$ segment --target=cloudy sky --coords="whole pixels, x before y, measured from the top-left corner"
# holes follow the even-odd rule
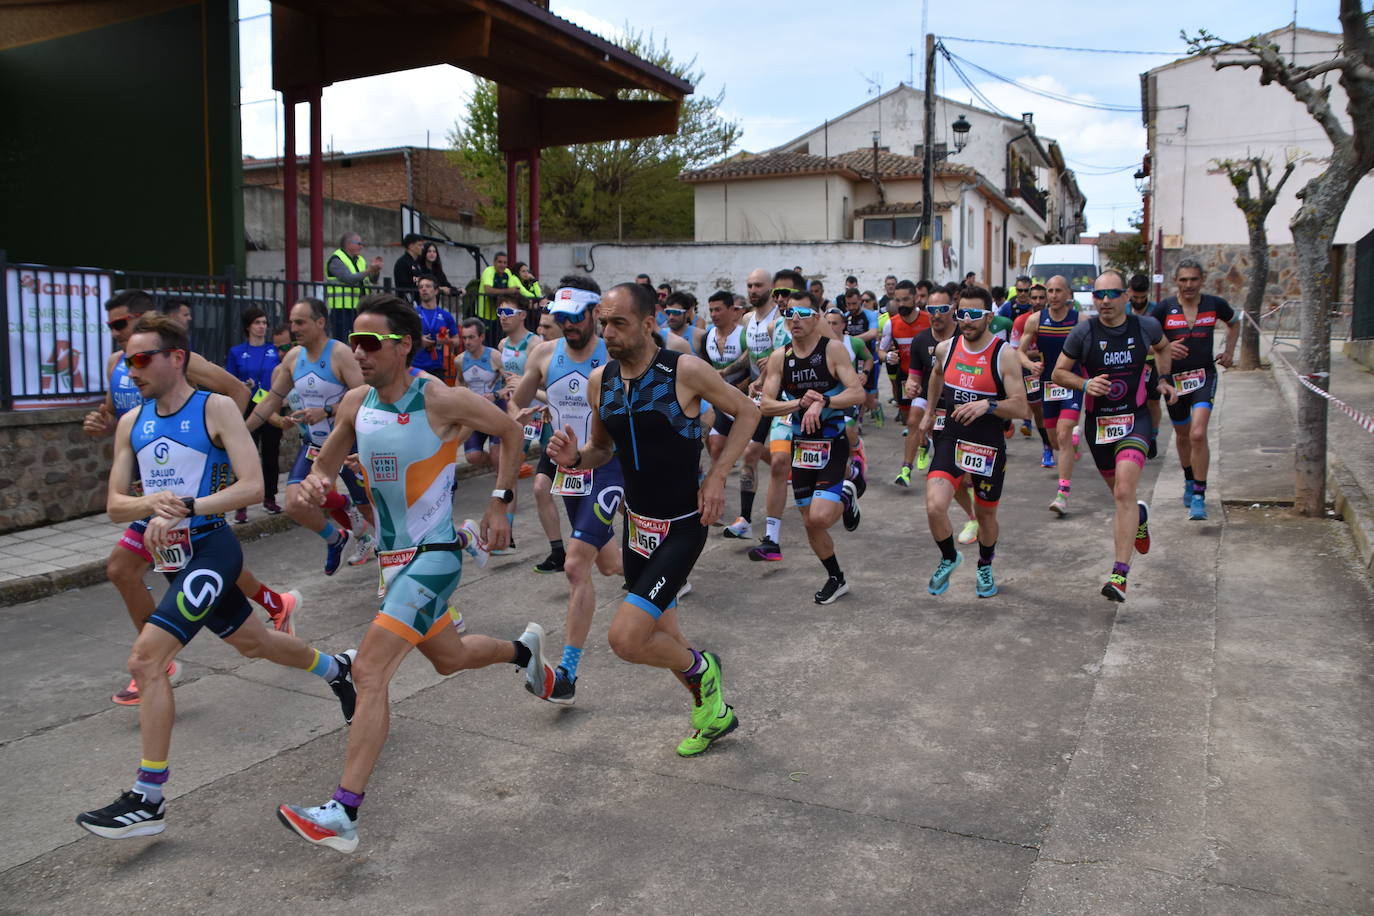
[[[741,125],[743,150],[766,150],[867,100],[878,86],[887,91],[901,82],[921,81],[922,4],[908,0],[860,0],[836,5],[700,0],[690,4],[646,4],[622,0],[550,0],[553,12],[612,40],[628,24],[666,40],[676,60],[694,59],[706,76],[697,91],[712,95],[724,88],[723,114]],[[931,4],[927,26],[954,54],[997,75],[1077,101],[1116,106],[1139,106],[1139,74],[1176,57],[1183,47],[1178,31],[1204,29],[1236,39],[1283,26],[1294,19],[1294,0],[1217,0],[1201,5],[1165,0],[1143,6],[1102,4],[1099,0],[1064,0],[1036,5],[1002,0],[976,0],[971,4]],[[977,89],[997,107],[1013,115],[1032,110],[1040,134],[1058,139],[1088,199],[1089,232],[1123,229],[1139,202],[1132,177],[1146,148],[1139,112],[1102,111],[1036,95],[960,64]],[[399,145],[444,146],[454,123],[462,119],[472,77],[453,67],[435,67],[338,84],[324,90],[323,126],[326,146],[347,152]],[[281,107],[271,89],[269,5],[261,0],[240,2],[244,153],[270,157],[281,150]],[[1303,27],[1338,31],[1337,0],[1299,0],[1296,20]],[[970,101],[971,92],[947,65],[938,70],[938,92],[957,101]],[[955,37],[1100,50],[1166,52],[1162,54],[1095,53],[956,41]],[[304,106],[298,112],[298,150],[308,149]]]

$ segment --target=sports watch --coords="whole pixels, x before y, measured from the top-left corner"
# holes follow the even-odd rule
[[[491,492],[491,498],[498,499],[507,504],[513,502],[515,495],[513,490],[497,488]]]

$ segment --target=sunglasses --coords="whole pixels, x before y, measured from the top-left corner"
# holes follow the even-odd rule
[[[369,353],[379,351],[384,340],[404,340],[408,335],[394,334],[380,334],[372,332],[354,332],[349,334],[348,341],[350,348],[360,348]]]
[[[1092,291],[1092,297],[1095,299],[1114,300],[1126,294],[1124,289],[1117,288],[1115,289],[1105,289]]]
[[[126,354],[124,358],[125,365],[130,368],[141,369],[147,368],[155,355],[179,350],[179,348],[161,348],[159,349],[149,350]]]
[[[845,312],[839,308],[831,307],[826,310],[825,315],[835,315],[843,317],[845,316]]]
[[[774,288],[771,292],[772,298],[789,298],[794,294],[801,291],[789,288]]]
[[[989,310],[980,308],[961,308],[956,310],[956,316],[961,320],[974,321],[979,320],[992,313]]]
[[[670,316],[677,317],[685,315],[686,308],[666,307],[662,310],[665,316]]]
[[[929,314],[934,315],[946,314],[952,310],[953,306],[947,303],[945,304],[930,304],[926,305],[926,310]]]
[[[127,327],[131,319],[128,317],[123,317],[118,319],[108,320],[106,323],[108,328],[114,331],[121,331],[126,327]]]
[[[496,310],[496,316],[503,318],[515,317],[518,313],[517,309],[509,307],[501,307]]]
[[[570,314],[558,312],[553,314],[552,316],[557,324],[562,325],[573,323],[581,323],[589,312],[585,309],[574,314]]]
[[[782,317],[786,319],[803,318],[809,318],[815,315],[816,311],[809,307],[798,306],[794,307],[789,307],[781,310]]]

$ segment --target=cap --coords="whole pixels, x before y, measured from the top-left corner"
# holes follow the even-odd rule
[[[572,315],[580,314],[590,307],[599,304],[601,298],[599,293],[571,287],[562,287],[555,293],[548,309],[550,313]]]

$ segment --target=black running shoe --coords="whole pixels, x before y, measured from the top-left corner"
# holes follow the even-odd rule
[[[576,680],[569,678],[566,669],[561,665],[556,668],[554,686],[552,692],[548,698],[549,702],[561,705],[570,706],[575,703],[575,690]]]
[[[538,573],[548,573],[563,572],[566,555],[565,553],[552,552],[545,559],[538,564],[534,566],[534,571]]]
[[[817,604],[828,605],[849,592],[847,583],[843,577],[829,576],[824,586],[816,593],[814,597]]]
[[[842,485],[842,517],[845,530],[853,532],[859,527],[861,519],[861,511],[858,504],[857,490],[853,481],[845,480]]]
[[[351,673],[352,664],[357,654],[354,648],[334,656],[340,668],[338,675],[328,684],[338,699],[346,724],[351,724],[356,704],[356,693]]]
[[[116,839],[160,834],[165,828],[165,800],[154,803],[147,802],[140,793],[129,790],[122,793],[114,803],[101,809],[85,812],[77,816],[76,823],[92,833],[105,838]]]

